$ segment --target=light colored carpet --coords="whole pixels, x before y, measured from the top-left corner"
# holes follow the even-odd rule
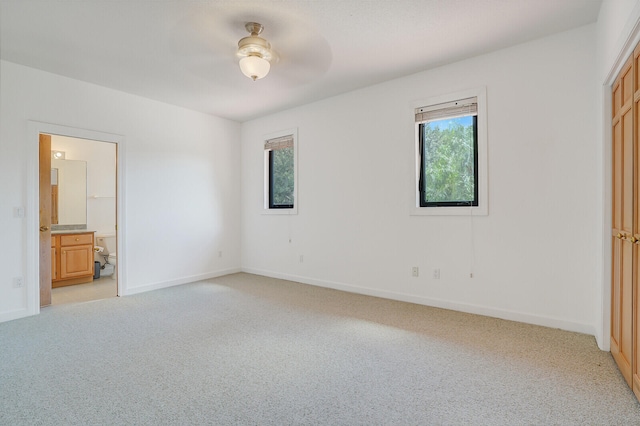
[[[132,296],[47,308],[40,315],[0,324],[0,425],[132,424],[290,425],[640,425],[640,406],[616,369],[610,354],[599,350],[591,336],[358,295],[246,274],[233,275]]]

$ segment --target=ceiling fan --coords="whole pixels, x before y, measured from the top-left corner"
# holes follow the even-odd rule
[[[265,39],[259,36],[262,32],[264,28],[260,23],[252,22],[245,23],[245,28],[251,35],[241,39],[238,44],[237,56],[241,58],[239,62],[240,68],[244,75],[254,80],[264,78],[270,70],[270,62],[276,58],[271,48],[270,43]]]
[[[332,61],[332,53],[328,42],[307,22],[287,16],[269,16],[268,12],[222,13],[216,9],[206,7],[195,13],[186,15],[176,26],[169,42],[174,54],[182,58],[175,63],[177,67],[186,68],[199,79],[200,84],[207,84],[211,88],[219,86],[228,91],[236,84],[237,67],[246,67],[242,75],[256,81],[268,75],[269,87],[290,87],[307,85],[327,72]],[[268,25],[265,31],[265,22],[256,18],[245,18],[250,15],[264,15]],[[263,35],[267,30],[269,35],[267,40]],[[244,33],[244,38],[238,31],[240,27]],[[245,14],[244,19],[237,17]]]

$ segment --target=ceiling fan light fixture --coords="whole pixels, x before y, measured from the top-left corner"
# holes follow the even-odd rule
[[[270,61],[273,57],[273,53],[269,42],[263,38],[258,36],[264,28],[260,23],[250,22],[245,25],[246,30],[250,33],[250,36],[242,38],[238,43],[237,56],[241,58],[239,64],[243,74],[255,81],[255,80],[263,78],[267,75],[270,69]]]
[[[255,81],[255,80],[263,78],[267,75],[270,69],[270,62],[257,55],[250,55],[240,59],[239,64],[240,68],[244,75],[250,78]]]

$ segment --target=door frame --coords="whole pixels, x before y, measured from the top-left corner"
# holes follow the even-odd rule
[[[60,125],[28,120],[27,133],[27,175],[26,244],[27,255],[26,276],[27,310],[30,315],[37,315],[40,311],[39,266],[39,139],[40,133],[112,143],[116,143],[116,223],[117,247],[118,259],[116,271],[117,277],[117,296],[127,295],[125,230],[126,226],[124,214],[125,210],[125,137],[121,135]]]

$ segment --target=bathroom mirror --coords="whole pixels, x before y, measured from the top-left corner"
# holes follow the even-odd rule
[[[87,196],[87,165],[85,161],[71,160],[61,160],[53,159],[51,162],[52,206],[51,204],[52,218],[52,230],[77,229],[86,229],[87,215],[87,208],[86,204]]]

